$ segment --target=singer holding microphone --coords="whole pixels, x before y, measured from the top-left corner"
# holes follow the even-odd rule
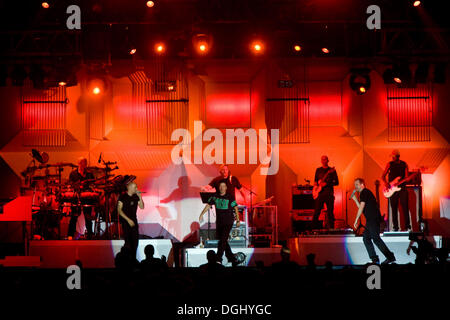
[[[354,224],[354,228],[357,229],[358,223],[362,213],[363,213],[366,219],[366,224],[364,227],[365,231],[363,233],[363,241],[372,263],[379,264],[379,258],[375,251],[373,243],[374,243],[386,258],[386,260],[381,264],[388,264],[396,261],[394,254],[388,248],[380,236],[380,231],[381,215],[375,197],[371,191],[365,187],[365,181],[361,178],[357,178],[354,182],[355,189],[350,197],[354,201],[358,208],[357,215]],[[359,202],[356,196],[356,192],[359,192],[360,198]]]
[[[123,235],[125,242],[125,246],[129,247],[136,257],[136,252],[138,247],[139,237],[139,231],[137,217],[137,207],[144,210],[144,203],[141,192],[139,191],[135,182],[131,182],[127,184],[127,191],[119,196],[118,203],[118,211],[123,231]]]

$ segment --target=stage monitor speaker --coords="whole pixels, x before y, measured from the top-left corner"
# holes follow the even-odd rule
[[[412,229],[415,231],[419,231],[419,223],[422,219],[422,186],[408,186],[406,187],[408,194],[408,199],[409,215],[411,223]],[[405,229],[403,210],[401,206],[401,202],[399,201],[398,217],[399,221],[399,226],[401,229]],[[393,226],[392,213],[390,202],[390,198],[388,202],[389,222],[389,230],[393,230]]]
[[[312,195],[312,189],[309,193],[309,189],[304,191],[298,194],[292,194],[292,210],[308,210],[314,209],[314,199]]]

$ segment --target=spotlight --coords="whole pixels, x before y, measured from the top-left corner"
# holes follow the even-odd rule
[[[414,7],[417,7],[421,5],[421,1],[414,1],[413,4]]]
[[[359,96],[364,94],[370,89],[371,85],[371,80],[369,75],[370,71],[370,69],[366,68],[353,68],[355,69],[351,69],[351,75],[349,80],[349,84],[352,90],[356,92]]]
[[[41,5],[44,9],[48,9],[50,6],[48,2],[42,2]]]
[[[136,53],[137,49],[135,48],[131,48],[129,52],[130,55],[134,55]]]
[[[200,43],[198,47],[198,48],[201,52],[205,52],[207,50],[207,46],[206,43]]]
[[[393,79],[396,83],[401,84],[402,82],[402,80],[398,77],[394,77],[394,79]]]
[[[202,55],[206,54],[211,49],[212,45],[212,37],[211,37],[206,34],[196,34],[192,39],[193,46],[198,53]]]
[[[299,45],[294,45],[294,50],[298,52],[301,51],[301,46]]]
[[[257,40],[252,42],[251,47],[252,51],[256,54],[260,54],[263,53],[264,49],[264,45],[261,41]]]
[[[61,87],[63,87],[67,85],[67,83],[63,81],[61,81],[57,84]]]
[[[102,94],[105,90],[106,86],[106,83],[104,79],[100,78],[94,78],[90,80],[89,80],[87,88],[88,92],[93,95],[98,96]]]
[[[154,7],[154,2],[152,1],[147,1],[146,4],[147,7],[150,8]]]
[[[328,54],[330,52],[328,48],[324,47],[321,49],[323,53]]]
[[[155,46],[155,52],[159,54],[161,54],[165,51],[165,47],[163,43],[157,43]]]

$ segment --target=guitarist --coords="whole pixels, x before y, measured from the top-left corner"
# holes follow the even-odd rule
[[[390,198],[390,203],[392,214],[393,227],[393,231],[399,231],[398,210],[399,200],[402,207],[404,215],[405,223],[405,229],[409,231],[411,230],[408,203],[408,193],[406,187],[405,188],[406,182],[400,184],[401,190],[394,193]],[[400,177],[400,180],[408,178],[408,166],[406,162],[400,160],[400,151],[396,149],[391,152],[392,161],[387,164],[382,176],[382,180],[383,180],[386,188],[389,188],[390,186],[389,182],[393,181],[395,178]],[[387,181],[386,176],[389,176]]]
[[[315,185],[322,188],[318,195],[317,199],[315,201],[315,209],[313,218],[313,222],[314,228],[318,228],[318,220],[319,216],[324,204],[327,206],[328,228],[334,229],[334,200],[335,200],[333,187],[339,184],[338,177],[335,170],[328,166],[329,160],[325,154],[321,159],[322,166],[316,169],[314,181],[315,181]],[[328,174],[327,176],[328,171],[333,171]],[[325,174],[327,175],[324,181]]]

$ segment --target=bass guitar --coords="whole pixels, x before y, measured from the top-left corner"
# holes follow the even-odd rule
[[[326,181],[327,177],[328,179],[329,174],[336,171],[335,168],[336,167],[334,167],[327,171],[323,178],[318,181],[317,185],[314,186],[312,191],[313,197],[314,200],[318,198],[319,194],[322,190],[322,188],[321,183]]]
[[[389,183],[389,187],[385,187],[383,190],[383,194],[386,198],[390,198],[394,193],[400,191],[401,189],[402,188],[398,186],[405,182],[411,180],[414,176],[418,174],[418,172],[416,172],[403,179],[400,178],[402,177],[397,177]]]

